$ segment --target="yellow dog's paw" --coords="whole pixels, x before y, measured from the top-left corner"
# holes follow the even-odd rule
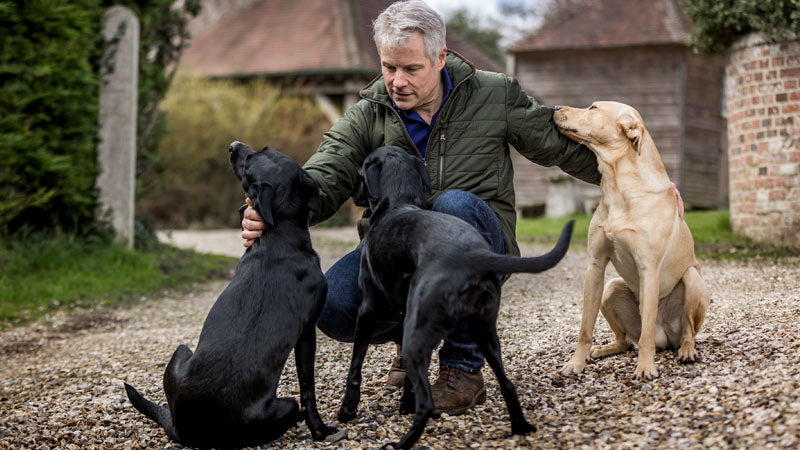
[[[582,373],[586,365],[585,360],[577,359],[573,357],[570,361],[563,366],[561,370],[562,375],[576,375]]]
[[[698,354],[694,345],[682,345],[678,351],[678,358],[681,363],[689,363],[696,362],[698,358]]]
[[[634,372],[634,378],[641,380],[651,380],[658,377],[658,372],[654,365],[645,365],[637,364],[636,368]]]

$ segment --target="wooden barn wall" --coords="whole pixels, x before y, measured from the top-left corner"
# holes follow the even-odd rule
[[[681,182],[679,186],[688,208],[713,208],[726,206],[727,184],[722,182],[722,168],[727,167],[724,163],[727,153],[722,144],[723,122],[721,114],[722,81],[725,61],[723,56],[713,56],[697,55],[687,51],[686,97],[684,111],[685,117],[684,126],[685,132]]]
[[[683,66],[683,56],[687,50],[678,46],[552,51],[520,54],[516,55],[514,75],[528,94],[534,96],[547,105],[565,105],[586,107],[596,100],[612,100],[632,105],[640,112],[659,149],[670,177],[677,185],[681,181],[679,177],[681,89],[681,73]],[[533,164],[518,154],[513,157],[516,172],[515,185],[518,207],[545,203],[548,186],[544,177],[548,169]],[[590,188],[584,182],[584,188]]]

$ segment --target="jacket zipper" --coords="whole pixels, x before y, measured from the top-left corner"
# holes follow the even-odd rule
[[[446,141],[445,134],[444,130],[441,131],[440,140],[439,165],[439,189],[443,191],[444,189],[444,180],[445,172],[444,163],[446,148]]]
[[[430,155],[430,151],[426,151],[426,156],[424,159],[407,131],[399,114],[391,105],[365,96],[366,95],[360,94],[360,97],[373,103],[384,106],[391,110],[399,121],[407,140],[416,151],[418,157],[423,160],[424,165],[428,167],[427,155]],[[440,143],[441,147],[439,159],[439,184],[441,190],[444,186],[444,166],[445,136],[443,129],[440,133]],[[473,77],[476,71],[472,66],[472,71],[463,79],[454,85],[450,95],[442,106],[439,111],[439,118],[449,104],[454,96],[455,90],[469,79]],[[370,86],[382,76],[378,75],[368,86]],[[429,137],[427,150],[430,150],[431,137]],[[434,122],[434,127],[437,125]]]

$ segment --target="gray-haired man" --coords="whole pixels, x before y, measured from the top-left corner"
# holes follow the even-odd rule
[[[445,26],[440,16],[423,2],[413,0],[393,3],[373,23],[375,42],[380,56],[382,75],[360,91],[362,99],[326,132],[317,151],[304,166],[317,183],[321,194],[321,210],[312,223],[329,218],[352,195],[358,180],[358,169],[369,152],[383,145],[399,146],[425,162],[434,188],[428,200],[432,209],[459,217],[477,228],[496,252],[520,254],[515,238],[515,220],[513,173],[509,150],[510,145],[533,162],[547,166],[557,165],[575,177],[597,184],[600,178],[595,157],[589,150],[567,139],[557,131],[552,121],[552,109],[541,105],[522,91],[517,81],[503,74],[479,71],[458,54],[446,51]],[[485,360],[463,326],[459,326],[445,341],[439,353],[440,365],[439,377],[432,387],[435,412],[461,413],[485,400],[486,391],[480,370]],[[357,248],[337,262],[327,273],[328,295],[318,326],[326,335],[341,341],[352,342],[361,295],[357,284],[361,251]],[[391,341],[401,345],[402,317],[396,316],[379,323],[372,342],[376,344]],[[265,226],[251,206],[245,212],[242,235],[248,245]],[[393,363],[388,383],[402,386],[405,373],[399,356]],[[359,227],[362,232],[367,221],[362,220]]]

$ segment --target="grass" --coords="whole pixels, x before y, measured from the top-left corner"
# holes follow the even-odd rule
[[[157,294],[165,289],[184,288],[196,282],[217,278],[228,277],[236,262],[235,258],[201,254],[160,244],[147,251],[134,251],[120,246],[63,238],[27,242],[0,243],[0,328],[28,323],[50,311],[113,304],[136,298]]]
[[[714,259],[766,259],[790,257],[798,255],[798,251],[783,247],[759,244],[747,238],[737,235],[732,231],[729,210],[715,210],[713,211],[689,211],[685,213],[685,219],[692,233],[698,257]],[[530,240],[541,241],[555,241],[559,235],[562,227],[570,219],[575,219],[575,225],[572,242],[585,245],[591,215],[585,214],[578,214],[559,219],[535,218],[531,219],[525,218],[517,221],[517,236],[520,241]]]

